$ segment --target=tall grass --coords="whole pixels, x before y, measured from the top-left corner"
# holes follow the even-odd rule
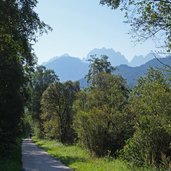
[[[21,171],[22,166],[21,161],[21,140],[19,140],[16,144],[9,147],[8,151],[4,154],[2,155],[1,153],[0,160],[0,171]]]
[[[132,166],[124,161],[116,159],[116,160],[112,158],[109,157],[101,158],[92,157],[88,151],[76,145],[65,145],[58,143],[55,141],[41,140],[34,138],[34,142],[39,146],[49,153],[51,155],[60,160],[66,165],[73,169],[75,171],[156,171],[156,169],[154,168],[143,168]]]

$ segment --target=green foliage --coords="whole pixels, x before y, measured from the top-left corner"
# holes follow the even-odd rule
[[[145,77],[140,79],[137,85],[133,91],[130,99],[131,101],[131,106],[130,106],[133,113],[134,113],[137,115],[142,115],[140,114],[146,115],[144,114],[153,115],[163,115],[163,117],[170,115],[171,111],[171,105],[170,100],[171,102],[171,96],[170,83],[165,79],[164,78],[161,72],[153,69],[150,69]]]
[[[74,108],[75,112],[74,122],[73,126],[77,134],[79,142],[90,150],[92,154],[99,156],[110,155],[116,155],[117,151],[123,147],[125,140],[129,138],[132,133],[131,118],[127,113],[124,113],[124,109],[127,103],[128,94],[128,90],[123,79],[119,76],[115,76],[111,74],[114,68],[111,65],[107,60],[109,58],[103,55],[101,59],[94,57],[90,60],[90,67],[89,72],[87,76],[89,82],[91,82],[91,87],[78,93],[77,98],[74,104]]]
[[[135,117],[135,122],[134,126],[135,130],[133,137],[128,140],[126,145],[122,151],[122,157],[137,164],[144,164],[148,165],[151,164],[159,166],[160,164],[163,168],[163,163],[164,158],[168,160],[168,163],[164,167],[168,167],[171,155],[170,151],[171,133],[170,127],[171,121],[170,115],[171,111],[171,94],[170,85],[164,78],[160,72],[153,69],[150,69],[146,77],[140,79],[138,84],[132,93],[130,100],[130,110]]]
[[[99,156],[111,154],[112,155],[116,155],[116,152],[123,147],[125,140],[129,138],[132,133],[131,124],[131,116],[124,112],[124,108],[127,103],[128,91],[122,78],[105,73],[101,72],[96,78],[96,87],[91,88],[86,91],[79,92],[77,96],[77,100],[75,101],[74,108],[76,115],[74,121],[74,128],[78,136],[80,143],[87,147],[92,153]]]
[[[132,131],[131,128],[129,121],[130,123],[130,119],[126,114],[126,116],[120,113],[116,113],[112,114],[104,113],[104,111],[96,109],[95,109],[87,113],[81,113],[79,117],[75,122],[74,126],[77,133],[78,133],[78,137],[81,143],[82,144],[90,150],[92,154],[94,154],[98,156],[104,156],[111,155],[113,156],[117,154],[115,153],[125,145],[124,141],[129,138]]]
[[[41,103],[42,107],[41,108],[42,112],[41,117],[43,125],[44,136],[51,139],[57,139],[61,142],[66,143],[72,142],[73,140],[73,131],[71,127],[73,119],[72,105],[74,100],[75,100],[75,93],[79,90],[79,86],[78,82],[74,83],[70,81],[64,83],[63,84],[58,82],[50,85],[43,94]]]
[[[8,146],[8,151],[7,149],[5,154],[3,154],[1,152],[0,159],[0,170],[3,171],[18,171],[22,169],[21,160],[21,140],[16,140],[18,141],[14,144],[10,146]]]
[[[127,20],[126,22],[129,23],[132,29],[131,31],[133,38],[137,37],[138,41],[143,41],[149,38],[157,38],[157,39],[160,43],[160,47],[164,48],[169,51],[171,50],[171,19],[170,14],[171,4],[170,0],[149,0],[151,1],[143,0],[100,0],[100,4],[107,5],[115,9],[116,8],[120,6],[121,10],[125,11],[125,16]]]
[[[32,51],[32,45],[36,40],[39,33],[41,34],[50,28],[44,23],[40,20],[37,14],[33,9],[36,6],[37,2],[36,0],[29,0],[31,1],[23,0],[5,0],[0,2],[0,8],[1,6],[0,15],[0,57],[1,61],[0,66],[0,119],[0,153],[5,152],[9,145],[14,143],[16,139],[21,133],[21,120],[22,114],[24,110],[24,104],[26,97],[25,87],[29,77],[28,77],[34,66],[35,62],[35,57]]]
[[[77,145],[65,145],[58,143],[55,141],[50,141],[44,140],[34,139],[37,145],[44,149],[51,155],[56,158],[61,160],[64,164],[70,167],[71,169],[81,171],[156,171],[158,170],[154,167],[140,167],[132,166],[127,163],[124,161],[116,159],[109,157],[102,158],[98,158],[91,156],[87,150]]]
[[[121,0],[100,0],[100,4],[105,5],[107,5],[113,8],[114,9],[118,8],[121,2]]]
[[[33,54],[32,47],[33,43],[37,41],[38,35],[40,35],[48,30],[51,30],[51,28],[43,22],[40,19],[37,14],[34,10],[34,8],[37,4],[37,0],[30,0],[29,2],[26,0],[17,0],[11,1],[13,0],[7,1],[6,0],[0,2],[1,9],[0,14],[0,52],[1,57],[5,57],[7,61],[11,61],[12,58],[15,58],[18,63],[22,65],[25,70],[25,74],[31,71],[35,62],[35,55]],[[8,69],[8,65],[5,65],[7,67]],[[4,65],[2,62],[1,65]]]
[[[11,60],[10,61],[4,56],[5,57],[1,57],[0,74],[0,126],[0,153],[4,152],[5,149],[8,148],[8,145],[15,142],[16,137],[19,135],[20,131],[20,120],[23,110],[23,95],[22,97],[23,90],[21,86],[22,86],[24,81],[22,67],[16,60],[15,57],[11,56]]]
[[[42,136],[41,131],[42,127],[41,124],[41,120],[40,116],[41,110],[40,111],[41,105],[42,104],[40,104],[43,92],[46,90],[49,85],[55,82],[58,82],[59,80],[57,76],[55,75],[54,71],[46,69],[47,68],[43,66],[39,66],[35,69],[37,70],[32,74],[32,79],[30,84],[28,88],[29,90],[30,98],[28,102],[28,109],[30,114],[31,114],[34,124],[34,131],[36,135],[41,137]]]
[[[108,61],[108,57],[104,55],[101,56],[101,58],[96,57],[96,55],[90,57],[92,58],[88,60],[90,63],[89,67],[89,71],[85,78],[87,78],[88,83],[92,86],[96,86],[97,82],[96,84],[96,79],[99,73],[103,73],[102,72],[111,74],[112,72],[115,68],[112,66],[111,65],[110,61],[109,63]]]
[[[171,92],[169,80],[166,80],[160,71],[151,68],[145,77],[140,78],[137,85],[130,93],[123,78],[112,74],[112,69],[107,61],[107,57],[103,60],[95,58],[91,60],[91,67],[89,74],[89,78],[92,82],[89,88],[80,91],[78,83],[74,83],[70,81],[64,83],[56,82],[52,84],[44,84],[39,84],[43,79],[37,79],[34,84],[36,89],[34,90],[41,90],[42,93],[39,97],[39,101],[41,115],[39,115],[42,129],[37,129],[45,138],[54,139],[63,143],[72,143],[75,137],[79,140],[77,142],[88,149],[92,156],[107,156],[104,161],[109,163],[108,169],[111,170],[115,167],[110,162],[113,156],[118,157],[118,154],[122,159],[126,159],[129,163],[132,170],[139,170],[135,165],[139,165],[148,167],[153,166],[153,170],[165,170],[169,168],[171,153],[170,145],[171,139],[171,131],[170,127],[171,123],[171,119],[170,115],[171,111]],[[65,147],[61,144],[56,150],[56,143],[54,144],[46,145],[46,141],[49,144],[50,142],[46,140],[45,145],[42,141],[44,148],[48,149],[50,153],[75,169],[87,167],[89,170],[93,170],[92,167],[101,170],[107,169],[103,167],[96,168],[92,163],[86,166],[85,159],[79,156],[68,156],[70,146]],[[72,155],[76,150],[76,146],[72,147]],[[122,169],[129,170],[127,166]],[[48,87],[44,92],[44,88],[48,85]],[[81,167],[79,164],[74,164],[77,162],[81,163]],[[60,149],[65,151],[66,153],[60,151]]]
[[[22,122],[22,129],[23,129],[22,133],[23,137],[26,137],[27,138],[30,133],[35,131],[32,129],[34,128],[35,130],[35,126],[36,127],[34,122],[33,121],[32,115],[29,113],[25,111],[24,115],[23,113]],[[37,135],[36,132],[35,134]]]
[[[170,121],[168,118],[164,118],[163,116],[152,116],[148,115],[146,116],[141,116],[138,120],[135,126],[135,132],[133,136],[127,143],[122,152],[122,157],[136,164],[141,165],[145,164],[146,165],[158,165],[159,163],[162,165],[163,156],[169,157],[171,156],[166,156],[169,154],[171,138],[171,131],[169,127]],[[169,162],[165,165],[166,169],[168,168]]]

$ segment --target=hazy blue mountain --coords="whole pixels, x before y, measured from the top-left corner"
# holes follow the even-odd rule
[[[151,67],[155,68],[162,69],[163,72],[165,67],[165,66],[160,63],[157,59],[153,59],[148,62],[147,63],[137,67],[131,67],[127,65],[122,65],[118,66],[116,72],[115,70],[114,74],[120,75],[126,80],[129,87],[134,87],[136,84],[139,77],[144,76],[147,72],[147,70]],[[164,58],[160,58],[159,60],[163,63],[171,66],[171,57],[168,57]],[[81,79],[80,82],[80,86],[83,88],[87,86],[86,80],[85,79]],[[166,71],[165,74],[167,74]]]
[[[115,74],[119,74],[120,75],[127,80],[128,85],[131,87],[135,86],[139,77],[144,76],[147,72],[147,70],[151,67],[160,69],[164,69],[165,66],[160,63],[157,59],[153,59],[151,60],[145,64],[142,65],[138,67],[131,67],[126,65],[122,65],[118,66],[116,72],[115,70]],[[168,57],[164,58],[160,58],[159,60],[163,63],[171,66],[171,57]]]
[[[55,57],[53,58],[49,61],[43,64],[49,69],[53,69],[55,72],[59,77],[61,81],[65,81],[70,80],[74,81],[78,80],[82,78],[87,74],[88,68],[88,63],[84,62],[80,59],[76,57],[72,57],[67,54],[64,55],[59,57]]]
[[[146,63],[154,58],[154,55],[151,53],[147,54],[146,56],[140,55],[141,56],[136,56],[130,61],[128,65],[134,67],[142,65]],[[155,56],[158,58],[160,58],[160,56],[158,55]]]
[[[88,53],[87,58],[88,59],[89,59],[91,55],[97,55],[97,57],[101,56],[102,55],[107,55],[109,58],[109,60],[113,66],[117,66],[123,64],[128,64],[128,60],[126,59],[124,55],[123,55],[119,52],[115,52],[112,48],[108,49],[106,48],[102,48],[100,49],[96,48],[92,50]]]
[[[70,56],[66,54],[59,57],[55,57],[43,64],[49,69],[53,69],[60,79],[62,81],[72,80],[73,81],[80,80],[81,87],[83,88],[87,86],[85,79],[83,79],[88,72],[88,65],[89,65],[85,60],[81,60],[80,58]],[[133,67],[123,64],[118,66],[116,72],[115,70],[115,74],[118,74],[123,76],[127,81],[129,86],[132,87],[136,84],[138,78],[146,73],[148,68],[151,66],[152,67],[163,68],[163,65],[158,61],[155,58],[140,66]],[[109,58],[112,64],[111,58],[113,61],[115,58],[126,63],[125,59],[124,61],[124,56],[119,53],[114,52],[112,49],[107,49],[103,48],[102,50],[108,52],[108,54],[104,54],[109,56],[110,52],[112,54],[118,55],[119,56],[114,56]],[[148,54],[145,58],[142,56],[136,57],[133,62],[132,60],[132,65],[137,65],[138,61],[140,63],[139,64],[144,62],[152,58],[152,55]],[[166,57],[168,58],[160,58],[161,62],[171,65],[171,57]],[[99,49],[94,49],[87,55],[89,56],[92,54],[99,52],[100,54],[101,50]]]
[[[91,55],[97,55],[97,57],[101,56],[102,55],[107,55],[109,58],[109,60],[113,66],[118,66],[123,64],[127,64],[126,65],[134,67],[142,65],[146,63],[155,57],[154,56],[152,53],[150,53],[145,56],[142,55],[133,57],[133,58],[129,63],[125,56],[120,53],[121,52],[116,52],[111,48],[96,48],[92,50],[88,53],[86,60],[87,59],[89,59]],[[158,56],[157,54],[156,57],[160,58],[159,54]]]

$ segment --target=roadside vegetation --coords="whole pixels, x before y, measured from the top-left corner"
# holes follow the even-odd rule
[[[43,140],[38,139],[34,137],[33,141],[40,147],[42,148],[49,153],[49,154],[58,159],[63,163],[71,168],[75,171],[92,171],[90,170],[97,171],[156,171],[158,170],[154,167],[155,168],[149,167],[138,167],[134,166],[127,162],[120,159],[116,159],[116,160],[108,156],[99,158],[96,157],[91,155],[89,151],[77,145],[66,145],[59,143],[55,141]]]
[[[169,65],[165,64],[168,77],[164,76],[162,71],[150,68],[145,76],[140,78],[134,88],[129,88],[124,80],[121,76],[113,74],[114,67],[108,61],[108,57],[103,55],[98,57],[93,55],[90,60],[89,71],[86,77],[90,87],[81,90],[78,82],[69,81],[61,83],[54,71],[46,69],[44,66],[36,66],[36,58],[32,48],[39,36],[52,29],[42,21],[34,10],[38,2],[37,0],[14,0],[12,1],[0,1],[1,10],[0,21],[0,60],[1,58],[0,68],[0,171],[17,171],[21,170],[21,144],[17,139],[23,134],[27,134],[32,131],[39,138],[46,139],[52,141],[37,141],[37,143],[51,154],[57,157],[67,165],[79,171],[90,170],[102,170],[100,171],[113,170],[146,170],[150,169],[167,170],[171,170],[171,85],[170,74],[171,69]],[[153,37],[157,37],[162,39],[161,46],[169,53],[171,49],[171,19],[170,14],[171,4],[170,0],[161,1],[131,0],[126,1],[120,0],[100,0],[101,4],[110,6],[113,9],[120,7],[125,13],[128,23],[132,26],[132,30],[138,37],[138,41],[143,41]]]
[[[17,140],[17,143],[15,145],[11,145],[7,151],[6,150],[6,154],[0,156],[0,171],[21,171],[22,169],[21,154],[21,140]]]
[[[0,60],[0,171],[21,171],[21,144],[18,139],[23,133],[23,114],[26,106],[26,102],[28,99],[28,93],[27,86],[29,83],[30,78],[30,74],[34,72],[34,68],[36,63],[36,58],[32,48],[34,43],[37,41],[38,37],[51,28],[42,21],[34,10],[34,7],[36,7],[37,1],[35,0],[11,0],[5,1],[0,0],[0,5]]]
[[[69,81],[62,83],[57,79],[48,79],[51,78],[56,78],[53,72],[41,67],[37,68],[36,72],[34,73],[36,77],[33,76],[32,87],[30,87],[31,92],[35,92],[29,104],[30,106],[28,113],[29,119],[24,121],[32,126],[32,130],[36,136],[40,139],[52,140],[52,142],[48,141],[38,141],[40,145],[53,155],[60,159],[67,165],[80,171],[82,168],[94,167],[93,170],[100,166],[100,169],[105,171],[106,166],[111,170],[118,167],[118,170],[145,169],[168,170],[170,166],[171,148],[170,150],[171,134],[170,124],[171,122],[171,92],[169,79],[165,77],[161,71],[150,68],[145,76],[139,79],[136,86],[132,89],[127,86],[125,80],[120,76],[111,74],[114,69],[108,61],[108,56],[101,56],[100,58],[93,56],[90,60],[90,66],[89,71],[86,77],[90,87],[80,90],[78,82],[73,82]],[[34,96],[38,94],[41,96]]]

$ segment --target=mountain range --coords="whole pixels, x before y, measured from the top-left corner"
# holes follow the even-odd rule
[[[137,67],[131,67],[126,65],[122,65],[118,66],[116,71],[113,73],[120,75],[126,80],[129,87],[134,87],[136,84],[138,80],[138,78],[144,76],[147,72],[150,67],[157,68],[155,69],[159,69],[166,75],[170,73],[166,72],[165,65],[162,64],[164,64],[169,65],[171,68],[171,57],[165,57],[167,58],[163,58],[153,59],[142,65]]]
[[[117,70],[113,74],[118,74],[122,76],[126,79],[129,86],[132,87],[136,84],[138,78],[146,73],[148,68],[151,67],[163,68],[163,65],[156,59],[154,59],[154,55],[153,54],[149,54],[144,57],[145,56],[135,56],[129,63],[128,60],[120,52],[116,52],[112,49],[105,49],[107,48],[98,49],[96,48],[89,52],[86,58],[82,59],[65,54],[61,56],[52,58],[47,62],[42,65],[45,65],[47,69],[53,69],[55,72],[59,77],[62,82],[69,80],[75,81],[79,80],[80,82],[81,87],[86,87],[87,85],[86,81],[84,78],[85,76],[88,72],[89,64],[87,61],[92,55],[96,55],[98,57],[102,55],[107,55],[109,58],[110,63],[111,61],[112,66],[117,66]],[[162,58],[159,56],[156,57],[163,63],[171,65],[171,57]]]
[[[60,80],[63,81],[71,80],[74,81],[78,80],[82,78],[87,74],[88,70],[88,63],[87,63],[76,57],[69,56],[68,54],[65,54],[59,57],[56,57],[52,59],[48,62],[43,64],[48,69],[53,69],[57,75],[58,75]]]
[[[126,65],[134,67],[139,66],[143,64],[144,64],[155,57],[154,56],[152,53],[150,53],[145,56],[141,55],[133,57],[134,58],[130,61],[128,61],[126,57],[122,54],[119,52],[114,51],[112,48],[102,48],[100,49],[96,48],[92,50],[87,54],[86,60],[87,58],[88,60],[91,56],[95,55],[98,56],[105,55],[109,57],[109,60],[113,67],[114,66],[118,66],[122,64],[126,64]],[[159,55],[155,55],[158,58],[162,58]]]

